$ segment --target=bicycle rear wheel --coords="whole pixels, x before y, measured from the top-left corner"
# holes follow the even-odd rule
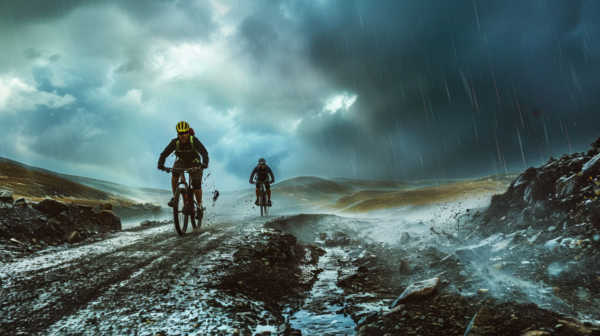
[[[185,195],[186,197],[185,189],[181,188],[176,191],[174,199],[174,203],[175,203],[173,208],[174,220],[176,230],[179,235],[184,235],[187,230],[188,220],[189,215],[186,213],[185,208],[186,202]]]

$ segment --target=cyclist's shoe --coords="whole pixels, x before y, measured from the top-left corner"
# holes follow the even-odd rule
[[[266,203],[269,203],[267,204],[269,208],[270,207],[272,206],[272,202],[270,200]]]
[[[170,207],[173,207],[174,205],[174,196],[168,203],[169,208]]]
[[[259,200],[258,199],[255,201],[255,205],[258,206],[259,206]]]
[[[196,213],[196,218],[198,219],[202,219],[203,217],[203,209],[201,208],[197,208]]]

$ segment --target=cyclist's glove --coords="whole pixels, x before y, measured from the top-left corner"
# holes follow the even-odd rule
[[[166,171],[164,170],[166,170],[166,166],[165,168],[164,164],[159,164],[157,168],[158,168],[158,170]]]
[[[208,168],[208,164],[201,164],[200,167],[204,169]]]

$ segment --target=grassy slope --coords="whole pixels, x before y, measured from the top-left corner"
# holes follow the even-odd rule
[[[50,198],[66,202],[74,201],[81,204],[95,205],[101,202],[118,202],[126,204],[131,202],[126,199],[77,183],[41,170],[29,169],[25,166],[18,165],[7,161],[0,160],[0,187],[11,190],[15,198],[24,197],[37,201]]]

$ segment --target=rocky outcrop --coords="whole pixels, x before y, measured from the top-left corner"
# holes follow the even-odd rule
[[[481,227],[490,234],[501,232],[507,233],[519,229],[547,229],[558,224],[564,225],[586,224],[585,229],[590,237],[600,233],[600,202],[597,198],[600,193],[600,146],[600,138],[592,144],[592,149],[585,152],[564,155],[558,160],[552,158],[544,165],[538,168],[530,167],[515,180],[504,194],[493,196],[490,206],[483,215],[481,222]]]
[[[95,235],[121,229],[121,219],[110,211],[95,212],[92,206],[71,203],[67,204],[56,200],[47,199],[37,203],[25,200],[16,204],[0,203],[0,236],[8,240],[12,238],[26,242],[42,241],[46,244],[58,245],[67,242],[73,243]]]

